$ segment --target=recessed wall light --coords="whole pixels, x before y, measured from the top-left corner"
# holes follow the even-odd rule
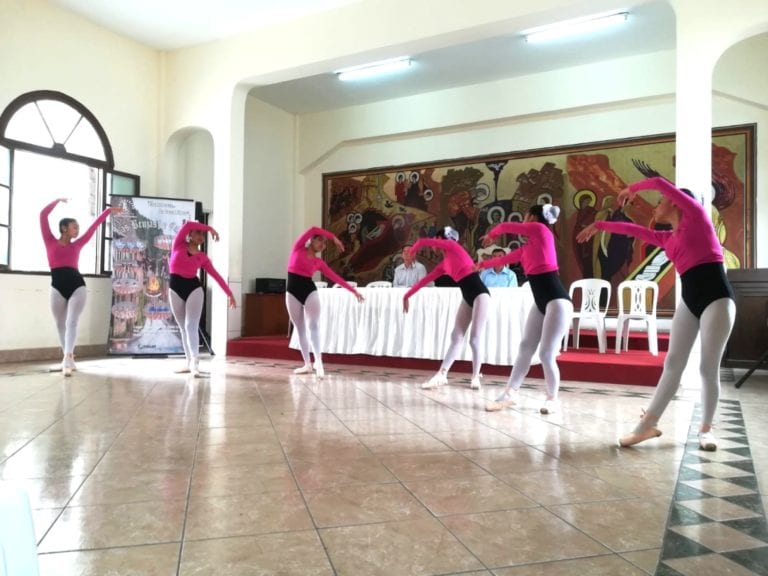
[[[528,43],[542,42],[575,35],[585,34],[597,30],[625,22],[629,16],[629,12],[613,12],[611,13],[594,15],[565,21],[524,31],[525,39]]]
[[[340,80],[344,81],[361,79],[376,76],[388,74],[409,68],[412,60],[408,57],[401,57],[343,69],[335,72]]]

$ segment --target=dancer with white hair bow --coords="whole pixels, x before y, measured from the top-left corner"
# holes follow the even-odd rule
[[[443,254],[443,260],[428,274],[418,282],[403,296],[403,309],[407,313],[409,309],[409,300],[418,290],[443,274],[450,276],[458,285],[461,290],[463,299],[458,310],[449,348],[438,372],[429,380],[421,385],[424,390],[434,388],[447,384],[447,374],[461,350],[465,335],[471,324],[470,338],[469,342],[472,353],[473,370],[470,387],[475,390],[481,387],[482,343],[482,333],[487,321],[491,302],[490,293],[475,270],[473,260],[459,242],[459,233],[451,227],[446,227],[433,239],[424,238],[419,240],[412,246],[411,252],[415,255],[421,247],[430,247]]]
[[[518,403],[518,391],[530,367],[532,357],[538,347],[546,384],[546,398],[540,410],[541,414],[550,414],[561,410],[558,395],[560,376],[556,360],[560,344],[568,330],[573,311],[573,305],[559,277],[554,237],[551,227],[557,220],[560,210],[557,206],[546,204],[531,206],[523,222],[510,222],[499,224],[481,239],[485,247],[492,244],[495,238],[503,234],[513,234],[527,237],[527,242],[517,249],[504,256],[483,261],[477,266],[484,268],[505,264],[521,262],[533,293],[535,303],[528,315],[523,338],[508,382],[503,392],[497,399],[486,406],[487,411],[498,411]]]

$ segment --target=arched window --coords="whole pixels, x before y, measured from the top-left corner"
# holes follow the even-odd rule
[[[68,203],[58,205],[51,217],[52,232],[57,236],[56,222],[63,217],[76,218],[84,228],[103,210],[108,194],[138,195],[138,176],[115,172],[112,150],[105,132],[93,114],[79,102],[63,93],[52,91],[35,91],[20,96],[10,103],[0,116],[0,269],[31,272],[48,271],[48,264],[38,225],[40,210],[56,198],[67,197]],[[81,253],[80,268],[83,273],[103,272],[108,266],[104,241],[109,239],[101,234],[99,240],[90,242]]]

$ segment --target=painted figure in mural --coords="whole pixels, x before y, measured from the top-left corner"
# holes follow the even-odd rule
[[[540,414],[550,414],[560,410],[560,402],[558,396],[560,376],[556,358],[561,343],[568,330],[573,312],[573,305],[559,277],[554,235],[550,227],[557,221],[560,211],[556,205],[532,205],[523,223],[503,223],[490,231],[483,241],[484,245],[490,245],[496,237],[502,234],[514,234],[526,237],[528,241],[518,249],[504,256],[480,262],[479,267],[486,268],[521,261],[531,287],[535,303],[527,317],[523,338],[506,387],[496,400],[485,407],[489,411],[502,410],[517,403],[519,389],[529,369],[532,357],[538,348],[546,385],[546,397],[540,409]]]
[[[69,377],[76,369],[74,354],[79,319],[85,307],[86,301],[86,284],[78,269],[80,253],[85,244],[90,240],[98,228],[110,214],[118,214],[123,210],[117,207],[109,208],[103,211],[81,236],[78,221],[72,218],[62,218],[59,223],[59,239],[50,231],[49,215],[58,204],[67,202],[68,198],[59,198],[45,206],[40,213],[39,220],[40,228],[51,272],[50,306],[55,320],[59,340],[63,353],[63,358],[61,366],[63,375]]]
[[[344,245],[333,233],[318,227],[312,227],[303,233],[295,242],[289,257],[286,293],[286,305],[290,318],[299,337],[299,343],[304,365],[294,370],[295,374],[311,374],[313,370],[310,354],[310,346],[315,359],[314,371],[318,378],[323,378],[325,373],[322,360],[319,321],[321,308],[316,286],[311,276],[318,270],[333,281],[349,291],[361,302],[365,299],[362,295],[329,267],[317,254],[326,249],[327,239],[332,240],[340,252],[344,252]]]
[[[575,257],[583,278],[594,278],[593,261],[593,241],[591,240],[582,244],[577,243],[575,239],[579,232],[594,222],[597,212],[595,207],[596,201],[596,196],[593,191],[584,189],[577,192],[573,198],[573,204],[577,211],[572,237],[574,253]]]
[[[682,298],[675,311],[670,332],[670,343],[662,374],[650,404],[633,432],[619,439],[620,446],[630,446],[661,435],[658,422],[680,385],[683,371],[697,337],[701,337],[701,356],[700,373],[702,380],[701,400],[702,408],[702,419],[699,430],[699,443],[702,450],[717,450],[717,440],[711,429],[720,394],[719,365],[735,319],[735,305],[733,292],[725,274],[723,253],[708,212],[689,190],[677,188],[664,178],[655,177],[633,184],[619,193],[618,200],[622,205],[642,190],[658,190],[664,197],[654,210],[655,221],[671,225],[671,231],[656,231],[634,224],[600,221],[583,230],[577,239],[582,243],[601,230],[634,236],[643,241],[663,248],[680,276],[682,287]]]
[[[622,234],[612,233],[602,237],[598,255],[600,266],[600,275],[602,279],[611,282],[614,286],[627,277],[629,265],[632,259],[634,238]],[[632,219],[624,212],[624,206],[619,206],[603,221],[622,223],[633,223]]]
[[[475,270],[475,265],[471,257],[459,243],[459,233],[451,227],[444,227],[434,239],[419,239],[410,250],[415,255],[420,248],[428,247],[443,255],[442,261],[428,274],[414,285],[403,297],[403,310],[407,313],[410,307],[409,299],[419,290],[442,275],[446,275],[459,285],[462,295],[462,300],[457,313],[449,347],[439,370],[430,380],[422,384],[423,389],[435,388],[446,384],[448,372],[461,351],[465,335],[471,324],[469,342],[472,353],[473,368],[470,387],[478,390],[481,385],[481,376],[480,372],[483,354],[482,337],[491,305],[490,294]]]
[[[203,374],[199,368],[199,325],[204,303],[204,295],[201,283],[198,277],[198,271],[202,268],[212,277],[227,295],[230,308],[236,308],[236,302],[233,294],[226,282],[216,270],[207,255],[199,249],[209,232],[214,241],[219,241],[219,235],[211,226],[195,221],[187,221],[179,230],[173,242],[168,264],[170,273],[169,288],[169,297],[172,313],[179,327],[185,354],[186,364],[177,373],[192,373],[195,377]]]

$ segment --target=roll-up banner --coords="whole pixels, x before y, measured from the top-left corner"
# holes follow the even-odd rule
[[[168,293],[169,281],[168,262],[174,237],[184,222],[195,218],[195,202],[190,200],[144,197],[126,197],[112,196],[113,205],[122,207],[123,212],[112,216],[112,237],[111,246],[112,268],[112,300],[108,349],[111,355],[163,355],[184,353],[180,332],[171,312]]]

